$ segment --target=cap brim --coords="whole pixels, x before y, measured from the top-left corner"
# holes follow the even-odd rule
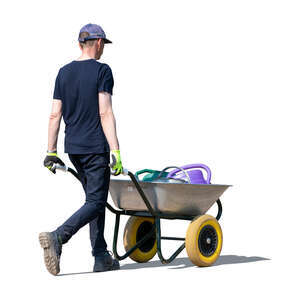
[[[102,38],[102,40],[103,40],[105,44],[110,43],[111,43],[113,42],[105,38]]]

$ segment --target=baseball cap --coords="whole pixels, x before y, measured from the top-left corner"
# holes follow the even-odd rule
[[[101,26],[94,24],[89,23],[81,28],[79,34],[78,41],[80,42],[84,42],[87,40],[101,38],[104,42],[105,43],[113,43],[105,37],[107,36]],[[80,38],[80,34],[83,32],[86,32],[90,35],[84,38]]]

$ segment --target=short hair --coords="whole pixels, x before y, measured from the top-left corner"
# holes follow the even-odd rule
[[[83,42],[80,42],[80,44],[83,48],[87,47],[91,47],[94,46],[94,45],[99,38],[94,38],[96,39],[90,39]],[[87,32],[81,32],[79,36],[80,39],[83,39],[91,35]]]

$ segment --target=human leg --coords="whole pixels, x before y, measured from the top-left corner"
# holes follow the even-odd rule
[[[106,251],[107,247],[106,241],[105,241],[104,237],[105,215],[105,209],[100,214],[89,223],[90,234],[90,238],[92,249],[92,256],[100,255]],[[81,182],[85,192],[86,193],[87,180],[85,175],[84,170],[81,164],[78,160],[78,155],[69,154],[70,161],[71,161],[79,175],[80,176]],[[97,174],[90,174],[96,180],[91,181],[91,185],[98,184],[100,179],[98,178]],[[110,172],[106,172],[105,175],[106,176],[105,181],[109,181],[110,177]],[[109,156],[108,159],[109,161]]]
[[[78,210],[63,224],[57,228],[56,232],[61,238],[63,244],[67,242],[79,229],[96,218],[104,213],[108,194],[110,172],[109,163],[109,153],[98,154],[77,155],[77,163],[80,164],[86,178],[86,203]],[[99,249],[106,248],[104,237],[99,239],[95,238],[95,244]],[[94,227],[97,228],[101,236],[102,227],[104,231],[103,222]]]
[[[92,255],[94,256],[99,255],[107,250],[107,245],[104,236],[105,216],[105,212],[101,213],[94,219],[89,223],[90,238],[92,250]]]
[[[92,220],[89,224],[90,234],[90,238],[92,249],[92,255],[95,256],[102,255],[107,249],[107,245],[104,236],[105,218],[105,214],[106,210],[100,210],[98,216]],[[100,179],[98,172],[94,170],[90,171],[89,178],[91,178],[89,183],[90,185],[90,189],[93,189],[94,191],[98,191],[98,186],[100,181],[103,181],[105,187],[104,189],[105,191],[103,196],[105,200],[105,205],[107,201],[109,187],[110,177],[110,169],[108,165],[109,163],[109,153],[105,154],[105,158],[107,162],[107,167],[103,177]]]

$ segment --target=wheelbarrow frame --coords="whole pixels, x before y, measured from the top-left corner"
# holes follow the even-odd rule
[[[170,240],[185,241],[185,239],[181,237],[165,236],[161,236],[161,225],[160,223],[161,219],[177,219],[190,221],[199,215],[188,216],[184,215],[168,214],[154,211],[145,194],[134,174],[127,170],[129,176],[134,184],[139,194],[147,207],[148,211],[124,210],[119,210],[114,208],[108,203],[106,203],[106,207],[113,213],[115,214],[115,221],[113,243],[113,253],[115,257],[119,260],[125,259],[131,255],[136,249],[140,247],[150,239],[153,235],[155,230],[155,234],[157,243],[157,253],[160,260],[162,264],[167,264],[173,261],[180,253],[185,247],[185,242],[168,258],[164,258],[161,248],[161,240]],[[154,222],[151,231],[148,233],[123,255],[119,255],[117,249],[117,245],[120,221],[121,215],[143,217],[154,217]],[[218,208],[218,212],[216,218],[218,221],[221,217],[222,213],[222,205],[220,199],[216,201]],[[68,166],[67,171],[74,175],[80,182],[80,177],[78,173],[73,169]]]

